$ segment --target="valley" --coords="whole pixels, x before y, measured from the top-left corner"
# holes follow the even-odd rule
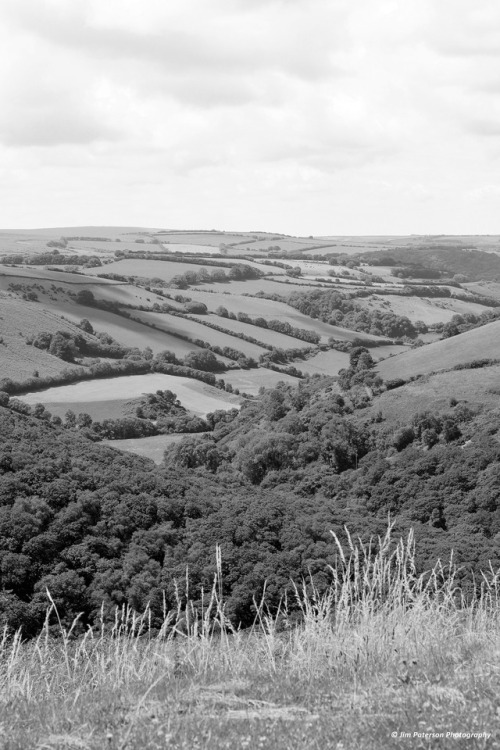
[[[6,718],[24,748],[37,735],[40,747],[75,747],[60,733],[45,737],[47,707],[70,728],[76,706],[94,734],[80,747],[143,747],[160,724],[186,740],[174,746],[195,747],[209,725],[217,749],[223,734],[232,748],[245,736],[258,748],[263,725],[274,747],[308,747],[311,725],[325,748],[343,720],[342,736],[368,748],[374,730],[386,737],[410,715],[432,714],[434,726],[464,721],[479,733],[497,723],[495,674],[483,671],[497,639],[500,508],[500,283],[498,237],[291,237],[277,234],[208,232],[110,227],[0,232],[0,621],[5,628],[3,690],[41,713]],[[96,689],[105,696],[105,708],[97,706]]]

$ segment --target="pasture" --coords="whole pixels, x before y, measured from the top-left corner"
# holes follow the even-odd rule
[[[162,243],[162,247],[167,251],[172,253],[193,254],[215,255],[215,254],[219,255],[220,251],[218,246],[181,243]]]
[[[187,293],[189,296],[193,290],[210,291],[222,293],[227,290],[232,294],[240,295],[242,294],[255,295],[262,291],[268,294],[272,294],[279,295],[285,298],[293,291],[297,290],[297,286],[289,285],[285,282],[281,283],[278,281],[267,277],[259,279],[251,279],[242,281],[220,282],[213,282],[190,288]]]
[[[187,295],[194,300],[202,302],[207,305],[209,312],[213,313],[219,306],[223,306],[231,313],[243,312],[252,317],[263,317],[267,320],[275,319],[286,322],[295,327],[317,332],[321,336],[321,340],[326,343],[329,337],[344,341],[351,341],[357,338],[361,338],[374,341],[380,340],[380,337],[355,331],[326,323],[303,314],[283,302],[239,294],[225,294],[221,292],[212,292],[190,289]],[[226,319],[220,318],[220,325],[224,325]],[[259,328],[251,327],[258,332]]]
[[[400,316],[405,316],[413,322],[421,321],[428,325],[433,325],[437,323],[445,323],[450,321],[454,315],[471,313],[479,315],[489,309],[494,309],[473,302],[472,297],[470,302],[451,298],[433,298],[429,299],[411,296],[384,295],[384,296],[374,295],[368,298],[359,298],[359,304],[369,310],[385,310],[390,311]]]
[[[174,352],[177,356],[181,357],[191,351],[200,349],[195,345],[169,334],[167,330],[157,330],[150,327],[137,320],[123,317],[114,313],[87,306],[77,304],[71,301],[61,301],[57,299],[50,303],[49,310],[59,316],[63,316],[72,323],[79,323],[82,318],[88,319],[96,332],[106,332],[122,345],[129,347],[135,347],[141,350],[148,346],[155,353],[166,350]],[[138,317],[141,313],[134,312]]]
[[[243,393],[256,396],[261,388],[274,388],[278,382],[283,382],[292,385],[297,385],[300,381],[296,378],[287,374],[264,368],[247,370],[231,370],[223,374],[223,378],[225,382],[231,384],[233,388],[238,388]],[[297,368],[301,370],[301,363],[296,363]]]
[[[128,259],[118,260],[108,264],[103,268],[96,268],[88,269],[87,272],[90,276],[94,276],[100,273],[114,273],[128,277],[150,278],[157,278],[169,282],[175,277],[189,271],[199,271],[203,266],[201,258],[199,263],[184,263],[180,260],[170,260],[166,261],[143,259]],[[217,265],[217,268],[226,272],[229,270]],[[213,266],[206,266],[208,272],[214,268]]]
[[[450,398],[454,398],[460,403],[465,404],[473,410],[494,408],[498,407],[500,391],[500,364],[480,369],[454,370],[425,376],[400,387],[381,394],[377,399],[376,403],[363,411],[363,419],[370,418],[380,411],[389,428],[397,424],[407,425],[414,413],[429,411],[433,413],[454,412],[450,404]],[[408,404],[413,404],[413,412],[409,412]]]
[[[487,358],[500,359],[500,321],[496,321],[483,326],[444,340],[435,342],[423,347],[412,350],[383,361],[378,364],[377,368],[384,380],[396,378],[408,379],[416,374],[426,374],[452,368],[460,364]]]
[[[475,294],[487,297],[491,297],[496,300],[500,301],[500,282],[486,281],[481,281],[477,282],[463,283],[462,287]]]
[[[159,465],[163,462],[164,452],[168,451],[169,447],[183,439],[187,435],[183,434],[171,434],[167,435],[158,435],[141,438],[133,438],[121,440],[105,440],[101,443],[118,450],[136,454],[150,459]]]
[[[159,331],[177,333],[188,336],[193,339],[198,339],[220,347],[228,346],[238,350],[248,356],[257,358],[267,350],[265,348],[249,342],[240,339],[227,333],[214,330],[191,318],[181,318],[172,316],[167,313],[145,312],[140,311],[133,314],[136,319],[150,324],[154,323],[157,327]],[[194,345],[189,345],[192,351]]]
[[[244,241],[252,235],[245,233],[235,233],[219,231],[160,231],[155,234],[156,238],[162,242],[170,244],[179,244],[211,246],[219,248],[219,245],[223,243],[227,245]]]
[[[305,374],[311,375],[316,374],[331,376],[336,376],[341,369],[349,367],[349,354],[333,350],[327,351],[321,351],[306,360],[295,363],[295,366]]]
[[[71,365],[35,347],[26,344],[27,338],[43,331],[53,333],[58,330],[66,330],[72,333],[82,333],[79,329],[69,321],[63,319],[53,311],[42,307],[39,303],[22,300],[0,291],[0,352],[0,378],[11,378],[16,381],[31,377],[34,371],[38,371],[41,377],[58,374],[65,366],[72,370]]]
[[[291,336],[287,335],[268,329],[228,318],[223,318],[217,315],[211,315],[203,316],[207,321],[219,326],[230,332],[237,333],[241,333],[254,338],[261,342],[275,347],[284,349],[297,348],[306,348],[312,346],[312,344]],[[202,319],[193,316],[196,321]]]
[[[296,238],[272,236],[266,238],[250,241],[249,247],[250,251],[258,251],[263,252],[279,248],[280,251],[290,253],[301,252],[314,246],[324,244],[320,241],[315,239]]]
[[[220,409],[227,410],[239,406],[241,400],[237,396],[226,393],[212,386],[193,379],[158,373],[124,376],[86,381],[51,388],[41,391],[26,394],[20,397],[26,403],[33,405],[37,403],[43,403],[49,411],[63,415],[72,406],[78,405],[78,410],[92,415],[92,409],[97,418],[103,418],[106,409],[110,410],[115,407],[109,405],[115,403],[120,412],[117,416],[123,416],[127,402],[158,390],[169,390],[175,393],[183,406],[192,413],[203,418],[207,413]]]

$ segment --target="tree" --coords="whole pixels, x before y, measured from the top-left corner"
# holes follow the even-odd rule
[[[222,365],[211,351],[207,350],[197,351],[189,352],[184,358],[183,362],[188,367],[208,372],[212,372],[224,369]]]
[[[92,306],[95,304],[95,298],[93,292],[90,290],[84,289],[79,291],[76,295],[76,302],[83,305]]]
[[[90,334],[94,334],[94,330],[92,325],[88,319],[85,318],[81,320],[79,324],[79,328],[85,332]]]
[[[192,314],[205,314],[209,311],[207,307],[204,303],[194,301],[186,303],[185,308],[185,312]]]

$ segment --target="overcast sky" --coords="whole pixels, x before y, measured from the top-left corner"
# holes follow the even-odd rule
[[[496,0],[71,0],[0,0],[0,224],[1,228],[84,225],[133,225],[149,227],[266,230],[296,234],[499,233],[500,227],[500,5]]]

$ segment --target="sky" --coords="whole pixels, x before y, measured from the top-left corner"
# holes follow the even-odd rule
[[[183,229],[259,230],[300,235],[373,234],[499,234],[500,230],[500,2],[494,0],[173,0],[0,0],[0,228],[119,225]]]

